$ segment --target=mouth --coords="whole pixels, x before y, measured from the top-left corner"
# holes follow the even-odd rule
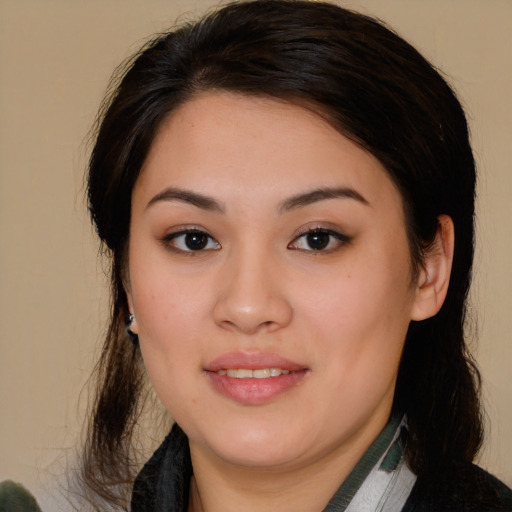
[[[309,372],[308,368],[303,365],[294,362],[275,354],[261,353],[242,353],[238,352],[223,355],[211,362],[204,370],[212,387],[216,392],[233,401],[245,405],[260,405],[274,401],[286,393],[293,392]]]
[[[289,370],[278,368],[273,368],[251,369],[243,368],[235,369],[231,368],[229,369],[221,369],[216,372],[219,375],[223,376],[227,375],[229,377],[239,379],[264,379],[278,377],[282,375],[287,375],[291,372]]]

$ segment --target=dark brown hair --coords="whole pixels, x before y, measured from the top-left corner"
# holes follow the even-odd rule
[[[90,160],[88,183],[89,208],[99,236],[111,257],[112,315],[97,371],[97,391],[84,453],[85,482],[112,503],[122,505],[136,467],[131,464],[133,430],[139,416],[145,377],[139,349],[126,334],[125,321],[128,311],[123,285],[123,273],[129,234],[131,193],[159,125],[172,110],[204,90],[223,90],[274,98],[309,107],[327,119],[335,128],[378,158],[402,194],[413,266],[417,270],[427,249],[434,239],[440,214],[450,215],[455,225],[455,252],[449,290],[442,309],[434,318],[410,324],[399,372],[394,407],[407,414],[410,428],[407,459],[414,472],[431,475],[457,462],[472,461],[481,443],[482,431],[478,395],[479,377],[465,344],[466,303],[473,261],[475,168],[465,116],[457,98],[440,73],[410,45],[378,21],[327,3],[286,0],[264,0],[233,3],[196,22],[161,35],[146,46],[130,63],[101,112],[96,142]]]

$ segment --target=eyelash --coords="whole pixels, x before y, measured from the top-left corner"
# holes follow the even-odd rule
[[[165,247],[177,253],[193,256],[197,253],[203,252],[206,250],[217,250],[221,248],[220,244],[206,232],[202,230],[194,228],[184,229],[164,236],[161,241]],[[188,235],[198,235],[202,237],[206,237],[206,245],[196,249],[187,248],[189,249],[177,247],[175,242],[178,238],[187,236]],[[213,243],[218,247],[207,247]],[[184,243],[186,244],[185,238]]]
[[[315,253],[329,253],[335,251],[345,244],[350,242],[350,237],[328,228],[320,227],[316,227],[312,229],[307,229],[298,235],[288,246],[289,249]],[[307,236],[313,236],[315,235],[320,235],[329,237],[327,245],[319,248],[315,248],[311,247],[308,249],[292,246],[302,239],[307,240]],[[336,247],[329,247],[333,242],[332,238],[336,240]]]
[[[287,248],[291,250],[299,250],[304,252],[321,253],[329,253],[335,251],[345,244],[351,241],[349,237],[331,229],[320,227],[314,228],[305,230],[297,236],[288,244]],[[181,230],[164,236],[161,240],[162,244],[171,251],[189,256],[193,256],[201,252],[221,249],[221,245],[211,236],[206,232],[200,229],[191,228]],[[206,238],[204,246],[200,244],[196,249],[190,248],[177,247],[175,241],[181,237],[186,237],[188,235],[196,235]],[[312,240],[307,241],[307,237],[318,235],[330,237],[324,246],[321,242],[318,248],[311,247]],[[299,247],[298,241],[305,240],[305,244],[309,244],[309,248]],[[336,242],[336,247],[331,247],[334,238]],[[182,242],[187,243],[184,238]],[[214,247],[210,246],[214,243]]]

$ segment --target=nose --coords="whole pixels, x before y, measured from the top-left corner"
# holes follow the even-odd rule
[[[279,269],[277,263],[266,255],[248,250],[245,254],[226,262],[218,292],[213,314],[215,322],[224,329],[246,334],[255,334],[261,332],[274,332],[288,325],[292,319],[293,313],[292,306],[286,295],[286,273]]]

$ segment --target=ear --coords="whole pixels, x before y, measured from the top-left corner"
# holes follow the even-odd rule
[[[412,310],[411,319],[418,321],[432,317],[440,310],[445,299],[448,289],[453,258],[454,246],[454,228],[452,219],[446,215],[442,215],[438,217],[438,226],[434,242],[425,256],[425,261],[421,268],[416,286],[416,295]]]

